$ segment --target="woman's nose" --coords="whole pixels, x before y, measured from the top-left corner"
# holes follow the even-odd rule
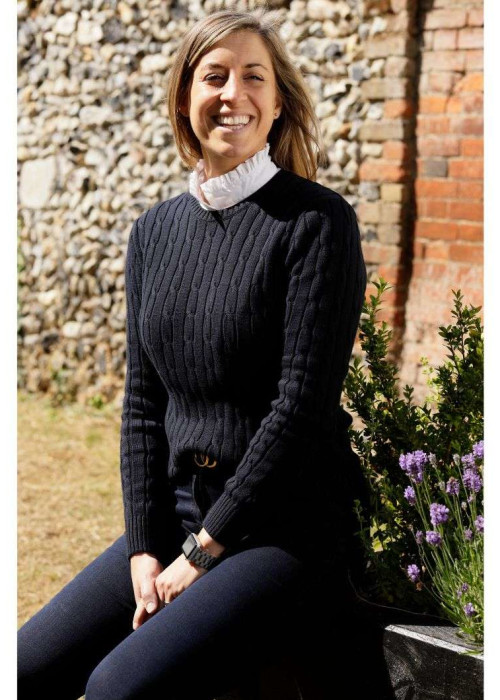
[[[244,91],[244,86],[237,76],[233,75],[228,78],[223,87],[221,94],[221,99],[226,100],[234,101],[242,95]]]

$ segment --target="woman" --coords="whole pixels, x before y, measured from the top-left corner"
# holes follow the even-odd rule
[[[185,36],[171,70],[168,91],[169,114],[181,159],[191,168],[189,191],[153,206],[133,223],[126,259],[127,328],[127,371],[121,433],[121,472],[126,532],[23,626],[19,633],[19,699],[47,690],[52,698],[152,698],[210,698],[227,690],[242,671],[286,639],[298,623],[301,603],[309,618],[319,590],[337,599],[344,594],[353,527],[352,498],[360,489],[359,462],[349,444],[347,429],[352,420],[339,404],[364,297],[366,274],[354,210],[340,195],[313,181],[318,164],[319,130],[306,85],[285,51],[270,14],[221,12],[203,18]]]

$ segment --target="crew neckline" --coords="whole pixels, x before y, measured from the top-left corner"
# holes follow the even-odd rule
[[[280,168],[269,180],[251,194],[233,205],[219,210],[207,210],[202,207],[197,197],[189,192],[183,193],[187,196],[192,212],[199,218],[216,223],[218,219],[229,219],[237,212],[246,208],[253,202],[262,198],[267,194],[267,190],[271,190],[280,185],[282,179],[286,179],[287,170]]]

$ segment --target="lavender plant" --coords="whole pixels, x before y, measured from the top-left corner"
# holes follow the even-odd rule
[[[482,499],[483,376],[483,330],[478,315],[480,307],[464,306],[461,291],[453,291],[453,324],[438,327],[447,351],[446,358],[440,366],[431,369],[426,358],[422,358],[430,392],[421,405],[414,402],[414,388],[407,384],[401,390],[396,363],[388,358],[392,333],[386,322],[377,321],[384,291],[391,286],[381,278],[375,282],[376,293],[365,303],[360,324],[360,341],[363,357],[354,359],[345,382],[346,405],[360,417],[362,429],[349,429],[370,488],[370,508],[364,510],[358,501],[354,506],[360,523],[359,534],[367,556],[367,566],[363,592],[374,600],[436,614],[443,613],[476,641],[482,638],[483,517]]]
[[[420,450],[400,455],[399,464],[411,483],[404,489],[404,497],[415,509],[421,529],[411,531],[419,551],[419,562],[407,565],[407,576],[419,591],[423,586],[423,573],[427,574],[429,592],[434,597],[449,619],[476,642],[483,641],[483,572],[484,550],[483,542],[484,520],[482,513],[482,501],[484,444],[482,440],[472,446],[472,452],[463,456],[454,455],[452,466],[439,464],[434,454],[428,454]],[[444,481],[449,472],[456,474]]]

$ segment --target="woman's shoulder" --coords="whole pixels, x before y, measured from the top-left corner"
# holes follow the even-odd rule
[[[185,191],[168,199],[159,201],[154,204],[143,212],[137,217],[137,222],[140,228],[142,228],[146,231],[150,230],[168,215],[169,213],[174,214],[182,204],[186,196]]]
[[[359,241],[360,237],[356,214],[354,208],[342,194],[331,188],[316,181],[309,180],[294,173],[290,173],[290,199],[293,203],[294,211],[294,224],[287,239],[287,264],[293,264],[300,257],[309,253],[325,255],[325,251],[329,251],[335,257],[341,242],[351,245],[353,241]],[[321,246],[313,246],[312,242],[317,239],[321,239]]]
[[[179,217],[184,208],[182,205],[187,193],[181,193],[166,200],[162,200],[155,203],[136,217],[133,223],[130,237],[143,252],[156,231],[160,230],[163,222],[165,221],[167,216]]]
[[[317,181],[310,180],[291,171],[286,171],[288,180],[287,196],[293,203],[294,208],[297,213],[320,212],[325,213],[354,211],[353,207],[343,195],[337,191]]]

